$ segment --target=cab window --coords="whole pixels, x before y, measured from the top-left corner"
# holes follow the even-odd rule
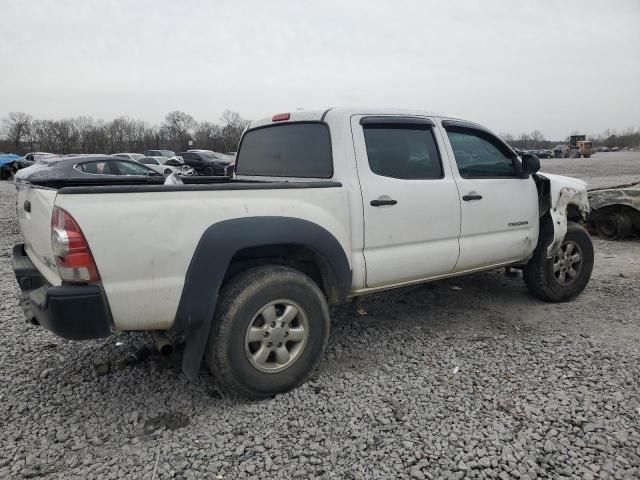
[[[481,178],[514,177],[517,175],[514,156],[504,144],[487,132],[470,128],[452,126],[445,128],[453,151],[460,176],[464,178]]]
[[[364,134],[369,164],[372,172],[382,176],[401,179],[437,179],[443,177],[443,169],[431,126],[423,124],[373,123],[363,125]]]
[[[333,174],[333,165],[330,134],[327,126],[319,122],[292,122],[262,127],[247,131],[243,137],[236,159],[237,175],[313,178],[331,178]]]

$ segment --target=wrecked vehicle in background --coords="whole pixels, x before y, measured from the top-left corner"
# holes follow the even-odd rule
[[[13,179],[18,171],[19,170],[32,166],[38,161],[57,155],[46,152],[32,152],[21,157],[17,155],[9,153],[0,155],[0,180],[6,180]]]
[[[11,153],[4,154],[0,154],[0,180],[11,179],[15,173],[18,169],[16,163],[20,158],[19,156]]]
[[[600,237],[610,240],[621,240],[636,232],[640,232],[640,182],[603,189],[596,189],[588,192],[590,205],[592,210],[587,219],[596,229]]]

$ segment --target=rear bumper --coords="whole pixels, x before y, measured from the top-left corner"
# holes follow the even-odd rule
[[[61,337],[73,340],[80,340],[102,338],[111,335],[111,321],[105,297],[99,286],[95,285],[67,285],[53,286],[48,283],[35,267],[25,252],[23,243],[13,247],[13,270],[22,292],[22,298],[21,305],[28,320],[41,326]]]

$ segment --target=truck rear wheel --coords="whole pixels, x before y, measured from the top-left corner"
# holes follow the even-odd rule
[[[547,249],[553,240],[553,227],[550,221],[545,221],[541,227],[540,238],[533,256],[525,266],[523,270],[523,278],[528,289],[535,297],[548,302],[564,302],[572,299],[581,293],[589,282],[593,267],[594,256],[592,242],[586,230],[574,222],[568,222],[566,235],[560,247],[551,259],[547,258]]]
[[[597,221],[595,225],[598,233],[600,237],[609,240],[621,240],[629,236],[632,230],[632,223],[630,218],[625,212],[615,212]]]
[[[296,270],[275,265],[247,270],[233,278],[221,293],[207,350],[206,357],[210,370],[223,387],[234,393],[251,398],[262,398],[290,390],[305,381],[319,361],[326,346],[329,330],[329,310],[323,294],[316,284],[306,275]]]

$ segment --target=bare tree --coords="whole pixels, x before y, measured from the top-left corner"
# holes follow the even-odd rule
[[[239,113],[229,110],[225,110],[222,115],[221,119],[223,123],[222,128],[222,137],[224,144],[224,150],[227,151],[236,150],[243,132],[249,123],[249,122],[241,117]]]
[[[34,120],[32,123],[31,133],[32,143],[35,149],[56,153],[60,151],[57,142],[57,133],[56,122],[51,120]]]
[[[538,130],[536,130],[530,134],[531,139],[536,145],[540,143],[545,141],[544,135]]]
[[[222,139],[222,130],[220,126],[211,122],[204,121],[198,123],[194,131],[194,144],[199,148],[210,149],[216,151],[224,149],[224,143]]]
[[[63,119],[55,122],[56,142],[58,149],[61,153],[70,153],[77,148],[77,145],[79,138],[78,132],[75,127],[75,121],[68,119]]]
[[[13,144],[17,152],[20,148],[20,145],[23,139],[29,135],[29,130],[31,125],[32,119],[31,115],[23,112],[10,112],[7,118],[3,119],[2,124],[2,131],[10,140]]]
[[[16,150],[29,148],[56,153],[113,153],[117,151],[128,152],[140,152],[147,149],[170,148],[179,151],[187,148],[188,140],[194,139],[198,148],[205,148],[223,152],[236,149],[241,136],[248,123],[236,112],[228,110],[221,117],[222,125],[206,121],[197,123],[192,116],[180,111],[169,112],[160,126],[127,117],[119,117],[107,122],[84,116],[69,119],[55,120],[46,120],[32,119],[30,115],[23,113],[12,113],[0,123],[0,146],[4,149],[16,148]]]
[[[500,136],[505,142],[509,144],[513,143],[515,139],[514,136],[508,133],[500,133]]]
[[[182,111],[172,111],[165,116],[165,120],[163,124],[163,128],[172,144],[174,150],[178,151],[187,149],[188,141],[191,137],[191,133],[196,125],[196,123],[192,116]]]

